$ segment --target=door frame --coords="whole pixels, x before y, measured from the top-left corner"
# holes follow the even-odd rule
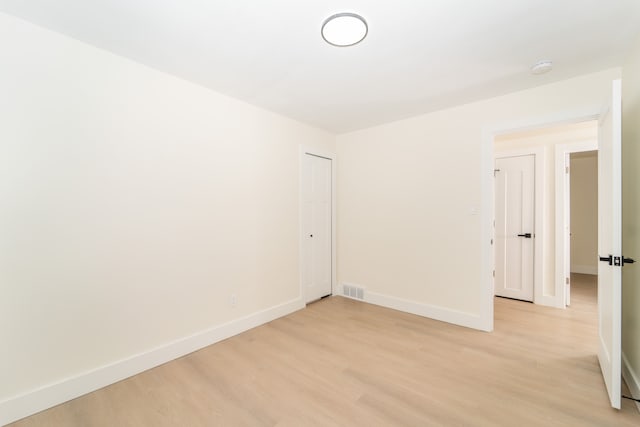
[[[556,297],[555,306],[559,308],[566,308],[568,299],[568,292],[566,284],[566,278],[570,277],[570,266],[568,263],[567,255],[570,250],[570,241],[568,244],[564,231],[567,227],[569,221],[568,214],[570,207],[570,194],[566,188],[566,175],[565,171],[566,163],[566,157],[573,153],[592,151],[598,151],[598,142],[597,139],[564,144],[555,145],[555,202],[556,206],[555,213],[555,293]]]
[[[480,179],[481,191],[481,240],[482,244],[480,281],[481,287],[481,297],[480,318],[478,323],[479,329],[492,332],[494,323],[494,289],[493,272],[495,264],[494,247],[492,243],[493,235],[493,220],[495,216],[494,185],[493,171],[494,167],[494,141],[496,136],[513,133],[590,120],[598,120],[601,114],[601,105],[593,105],[588,107],[560,112],[555,114],[531,117],[513,121],[488,125],[482,129],[482,142],[480,155],[481,159]]]
[[[299,281],[299,297],[303,304],[306,304],[306,299],[302,267],[305,236],[302,219],[303,213],[303,199],[304,183],[301,181],[304,175],[303,171],[305,166],[304,155],[311,155],[331,160],[331,263],[331,291],[332,295],[337,295],[336,246],[336,178],[337,173],[336,158],[336,152],[307,146],[300,144],[299,151],[298,207],[299,211],[298,216],[298,259]]]
[[[533,271],[534,277],[533,285],[534,289],[533,303],[547,305],[544,295],[542,286],[542,282],[544,267],[543,248],[544,236],[544,181],[546,169],[545,168],[545,147],[524,147],[519,149],[494,150],[494,166],[495,160],[506,158],[532,155],[534,159],[534,228],[533,232],[534,236],[534,267]],[[495,202],[494,204],[494,222],[495,220]],[[494,183],[494,198],[495,196],[495,181]],[[495,244],[494,246],[494,260],[495,258]],[[493,230],[495,240],[495,227]],[[495,293],[495,281],[494,283],[494,295]]]

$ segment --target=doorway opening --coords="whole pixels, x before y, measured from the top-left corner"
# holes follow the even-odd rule
[[[486,303],[482,316],[483,327],[489,331],[493,330],[496,305],[494,283],[495,255],[493,222],[494,218],[494,180],[492,172],[500,138],[514,129],[524,129],[528,132],[547,132],[551,123],[573,123],[567,126],[593,126],[594,130],[592,141],[596,146],[581,151],[598,150],[598,221],[597,328],[597,357],[612,408],[620,408],[620,392],[622,365],[621,342],[621,284],[622,268],[626,260],[622,254],[622,235],[621,146],[622,124],[621,80],[613,80],[607,98],[600,109],[590,109],[559,114],[550,119],[517,123],[513,126],[503,126],[484,130],[482,161],[487,170],[483,172],[482,189],[487,196],[482,203],[489,214],[482,217],[482,234],[487,249],[483,253],[482,277],[487,286],[483,288],[482,296]],[[547,304],[566,309],[566,277],[561,275],[567,265],[564,252],[556,249],[567,247],[562,231],[555,228],[564,225],[562,203],[556,199],[561,192],[556,191],[553,199],[554,207],[547,206],[543,220],[545,255],[543,261],[543,293],[555,304]],[[544,181],[547,197],[562,180],[556,180],[558,165],[559,156],[555,156],[554,179]],[[566,140],[557,145],[570,143]],[[565,314],[575,310],[564,310]],[[546,150],[547,156],[553,150]],[[549,239],[554,234],[555,239]]]
[[[568,183],[567,190],[564,195],[564,202],[569,212],[565,214],[568,224],[564,223],[565,237],[568,247],[564,251],[564,269],[569,271],[568,281],[565,277],[565,306],[571,306],[572,289],[577,291],[579,285],[582,298],[597,299],[598,247],[598,154],[596,150],[565,153],[565,159],[568,163],[564,170]]]
[[[586,274],[598,277],[598,162],[597,139],[556,145],[555,150],[556,173],[555,182],[556,199],[555,232],[556,236],[555,249],[556,292],[560,296],[557,301],[560,307],[568,307],[571,303],[572,274]]]
[[[513,297],[509,295],[501,295],[500,287],[520,289],[522,284],[512,282],[516,279],[522,283],[533,282],[533,298],[514,297],[537,304],[565,309],[570,296],[571,257],[569,251],[571,247],[570,236],[570,199],[569,164],[573,155],[582,173],[583,162],[593,166],[593,160],[597,158],[598,120],[587,120],[578,122],[542,127],[530,130],[507,133],[494,137],[494,189],[495,207],[494,222],[495,295]],[[518,185],[517,179],[512,180],[512,186],[519,187],[511,190],[514,205],[522,204],[526,198],[520,197],[519,192],[528,191],[533,199],[533,226],[527,224],[516,217],[515,226],[505,234],[500,232],[505,230],[499,219],[503,213],[502,188],[506,180],[500,166],[505,160],[522,156],[532,156],[535,165],[533,190]],[[515,268],[517,274],[507,277],[500,274],[506,269],[501,265],[509,261],[516,258],[523,264],[533,262],[533,268]],[[585,254],[583,258],[574,258],[584,267],[590,265],[592,273],[597,267],[594,256],[590,263],[580,260],[589,256]],[[510,243],[517,256],[512,253],[508,256],[504,255],[504,247]],[[523,257],[528,255],[527,245],[532,246],[532,261]],[[595,225],[592,231],[597,237],[597,209],[595,209]],[[574,250],[584,249],[577,241]],[[597,188],[597,168],[593,183]],[[522,176],[523,172],[514,170],[513,174]],[[584,208],[576,208],[576,215]],[[501,284],[505,279],[512,283]],[[588,171],[575,177],[581,178]],[[581,230],[580,237],[587,237]],[[575,273],[588,271],[583,268]],[[580,220],[586,217],[583,212]],[[578,196],[583,194],[580,189]],[[592,154],[579,154],[587,152]]]

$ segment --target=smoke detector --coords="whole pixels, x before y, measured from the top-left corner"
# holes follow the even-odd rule
[[[553,62],[549,60],[543,60],[534,64],[531,68],[531,73],[535,75],[538,75],[546,73],[552,70],[553,66]]]

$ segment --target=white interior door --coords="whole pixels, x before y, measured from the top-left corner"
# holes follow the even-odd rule
[[[598,308],[599,342],[598,358],[612,406],[619,409],[621,396],[621,263],[622,256],[621,233],[621,81],[617,80],[613,82],[612,97],[600,119],[599,128],[598,177],[598,250],[600,258],[598,269]]]
[[[332,160],[310,154],[304,154],[302,173],[303,187],[302,191],[303,203],[302,219],[303,223],[302,230],[303,234],[302,277],[305,301],[310,302],[331,294],[332,290],[332,184]]]
[[[495,233],[496,247],[495,295],[533,302],[534,288],[534,241],[535,155],[530,155],[496,158],[495,203]]]

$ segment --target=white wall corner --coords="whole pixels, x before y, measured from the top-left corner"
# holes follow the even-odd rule
[[[268,308],[249,315],[208,329],[147,351],[48,385],[30,391],[13,397],[0,402],[0,425],[5,425],[44,410],[117,382],[203,348],[304,308],[305,304],[301,298],[293,300]]]
[[[630,364],[626,356],[623,351],[622,356],[622,374],[623,378],[629,389],[632,397],[636,399],[640,399],[640,377]],[[640,413],[640,402],[635,402],[637,408]]]

